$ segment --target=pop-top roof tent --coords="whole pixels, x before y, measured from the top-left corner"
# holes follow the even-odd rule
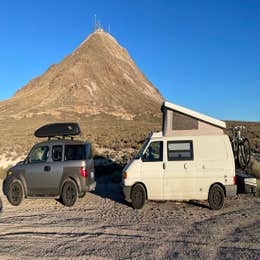
[[[223,129],[227,128],[226,127],[226,123],[222,121],[202,114],[169,102],[165,101],[163,104],[161,109],[163,114],[163,121],[162,132],[164,136],[175,136],[196,135],[223,135],[224,133]]]

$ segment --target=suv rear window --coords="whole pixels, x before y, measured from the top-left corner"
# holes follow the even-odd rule
[[[65,158],[64,156],[65,161],[72,160],[86,160],[86,152],[85,145],[65,145]]]

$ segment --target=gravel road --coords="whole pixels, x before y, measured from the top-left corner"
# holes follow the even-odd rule
[[[214,259],[218,258],[239,259],[260,259],[260,199],[250,195],[241,195],[237,198],[226,200],[225,207],[219,211],[212,211],[207,208],[207,203],[202,203],[150,202],[140,211],[134,210],[122,200],[118,184],[112,184],[109,177],[103,177],[97,181],[97,190],[93,193],[89,193],[72,208],[66,208],[53,199],[27,199],[18,207],[11,206],[2,194],[3,210],[0,216],[0,259],[21,258],[47,258],[118,259],[124,258],[145,259],[177,258],[182,259]]]

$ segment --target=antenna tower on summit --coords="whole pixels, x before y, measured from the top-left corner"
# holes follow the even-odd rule
[[[104,31],[103,27],[102,26],[100,21],[97,21],[97,18],[95,13],[94,18],[94,32],[97,31]],[[110,24],[109,26],[109,29],[108,29],[110,33]]]
[[[99,28],[98,23],[96,19],[96,13],[94,16],[94,32],[99,29],[98,26]]]

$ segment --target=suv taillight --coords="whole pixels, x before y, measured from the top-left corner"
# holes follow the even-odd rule
[[[88,176],[87,168],[86,170],[84,167],[80,167],[80,172],[81,176],[87,178]]]
[[[233,178],[233,184],[236,185],[237,183],[237,179],[236,174]]]

